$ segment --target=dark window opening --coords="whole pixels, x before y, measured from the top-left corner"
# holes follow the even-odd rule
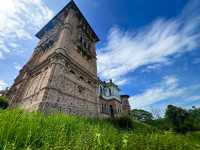
[[[83,42],[83,38],[84,37],[80,36],[80,41],[81,45]]]
[[[112,94],[112,92],[110,88],[109,89],[109,96],[113,95]]]
[[[114,117],[114,113],[112,105],[110,105],[110,113],[111,117]]]
[[[70,70],[70,73],[74,74],[76,73],[72,70]]]
[[[103,93],[103,89],[104,88],[100,87],[100,95],[104,94]]]
[[[89,43],[88,45],[88,50],[92,49],[91,48],[91,45]]]
[[[87,44],[88,43],[84,42],[84,47],[87,48]]]
[[[81,75],[80,78],[81,80],[85,80],[84,79]]]

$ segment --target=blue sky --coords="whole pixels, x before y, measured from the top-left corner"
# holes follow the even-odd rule
[[[199,48],[200,38],[200,2],[197,0],[158,0],[98,0],[74,0],[77,4],[101,40],[97,45],[98,63],[98,73],[101,78],[106,80],[111,78],[118,84],[119,84],[123,94],[128,94],[131,96],[130,101],[132,108],[140,108],[150,110],[164,109],[168,104],[172,104],[189,108],[193,106],[200,106],[200,52]],[[24,0],[7,0],[1,2],[0,9],[0,67],[1,71],[0,76],[0,89],[10,86],[17,75],[19,70],[29,59],[38,40],[34,35],[62,8],[67,4],[67,0],[34,0],[30,1]]]

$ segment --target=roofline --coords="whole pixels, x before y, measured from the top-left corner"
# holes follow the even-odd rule
[[[127,95],[120,95],[120,97],[125,97],[129,98],[131,96]]]
[[[105,101],[116,101],[121,102],[121,100],[116,98],[115,96],[111,97],[113,96],[108,96],[108,97],[100,95],[99,97]]]
[[[40,34],[42,34],[43,30],[52,22],[55,20],[56,20],[56,19],[63,11],[69,7],[71,6],[69,5],[71,5],[75,6],[75,10],[76,8],[85,22],[89,27],[90,29],[93,33],[96,39],[96,43],[97,42],[101,40],[99,38],[90,25],[80,10],[73,0],[72,0],[62,9],[48,22],[40,31],[35,34],[36,37],[40,39],[40,37],[41,39]]]
[[[98,79],[98,83],[101,84],[102,84],[106,85],[111,84],[117,88],[119,90],[121,90],[118,85],[112,82],[112,83],[100,80],[101,79]]]

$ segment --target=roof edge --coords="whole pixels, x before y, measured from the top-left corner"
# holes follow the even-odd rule
[[[41,38],[44,34],[45,29],[46,31],[47,26],[49,26],[52,22],[56,20],[59,15],[65,10],[69,8],[68,7],[72,6],[71,5],[75,7],[76,11],[77,9],[80,15],[83,19],[85,23],[86,23],[94,35],[96,39],[96,43],[97,42],[101,40],[99,38],[90,25],[87,20],[82,13],[78,7],[73,0],[69,0],[71,1],[62,9],[45,25],[40,31],[35,34],[36,37],[40,39],[41,39]]]

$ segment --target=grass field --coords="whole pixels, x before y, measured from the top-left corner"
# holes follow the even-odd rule
[[[90,119],[86,118],[72,116],[68,116],[63,114],[59,114],[48,116],[46,116],[40,113],[29,113],[18,110],[0,110],[0,150],[30,150],[34,149],[49,150],[53,149],[58,150],[72,149],[77,150],[128,150],[126,149],[135,150],[200,150],[200,133],[196,132],[184,135],[180,135],[170,132],[163,132],[156,129],[145,124],[134,122],[134,129],[125,130],[117,128],[107,121],[103,120]]]

